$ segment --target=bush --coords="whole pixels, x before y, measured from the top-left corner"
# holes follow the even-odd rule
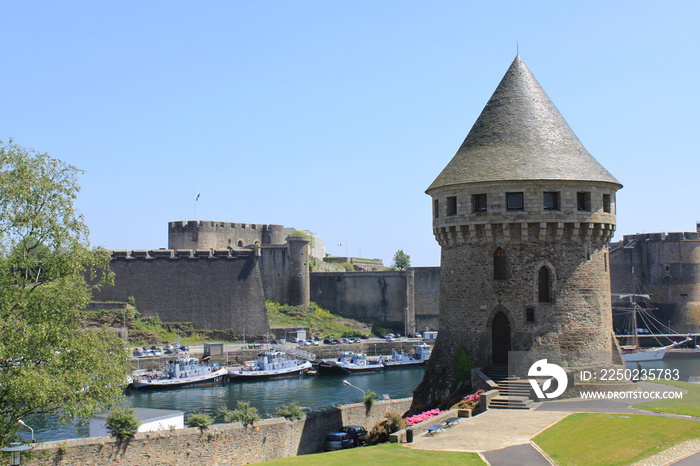
[[[242,422],[245,429],[249,424],[252,426],[254,422],[261,419],[256,408],[250,406],[248,402],[240,401],[237,404],[237,409],[232,411],[225,408],[220,408],[219,413],[223,418],[226,423]]]
[[[366,409],[370,409],[372,407],[374,400],[376,396],[376,393],[372,391],[365,391],[363,395],[363,402],[366,408]]]
[[[205,413],[195,412],[190,414],[187,420],[187,427],[199,427],[202,431],[208,428],[214,421],[212,417]]]
[[[405,419],[402,418],[399,414],[390,412],[385,415],[386,419],[379,422],[372,427],[367,437],[367,445],[375,445],[379,443],[385,443],[389,441],[391,434],[407,427],[408,425]]]
[[[135,415],[133,408],[119,408],[112,411],[106,418],[106,427],[112,437],[116,438],[118,440],[124,440],[133,438],[138,431],[138,429],[141,424],[140,420]]]
[[[297,402],[291,402],[286,404],[282,405],[275,410],[275,414],[286,419],[290,421],[295,420],[301,419],[305,415]]]

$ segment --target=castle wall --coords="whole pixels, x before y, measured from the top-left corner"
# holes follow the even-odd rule
[[[651,303],[659,309],[654,316],[664,325],[670,320],[672,328],[682,333],[700,331],[700,232],[687,232],[683,233],[660,233],[625,235],[622,242],[611,245],[610,260],[612,274],[612,293],[633,293],[651,294]]]
[[[399,333],[421,331],[428,327],[435,330],[439,312],[437,304],[439,291],[439,267],[426,267],[424,268],[412,268],[404,272],[344,272],[330,273],[326,272],[312,273],[310,277],[311,300],[335,313],[354,319],[372,321],[384,327],[393,329]],[[411,272],[415,278],[410,282]]]
[[[259,265],[253,252],[224,250],[167,250],[113,251],[110,267],[115,274],[115,284],[94,293],[94,299],[101,301],[127,301],[129,297],[134,297],[138,310],[144,316],[159,316],[163,321],[178,322],[192,322],[197,329],[240,329],[250,335],[265,335],[269,329]]]
[[[214,249],[237,248],[251,246],[257,243],[261,245],[278,244],[284,243],[284,227],[280,225],[252,224],[207,221],[174,221],[168,223],[168,249]]]

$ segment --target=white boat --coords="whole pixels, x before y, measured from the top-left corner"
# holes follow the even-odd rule
[[[414,352],[410,355],[403,352],[398,352],[392,349],[392,355],[388,358],[383,358],[382,362],[387,369],[396,368],[402,368],[418,366],[426,363],[430,359],[431,346],[424,343],[414,345]]]
[[[147,375],[142,375],[138,378],[134,377],[133,386],[136,389],[140,389],[157,388],[161,389],[180,388],[191,386],[213,385],[221,382],[228,371],[217,364],[207,364],[195,358],[181,358],[174,361],[170,361],[166,370],[159,374]]]
[[[294,354],[282,351],[271,350],[258,354],[256,361],[247,361],[241,369],[229,368],[227,378],[234,381],[285,378],[299,376],[306,374],[312,367],[312,363],[308,360],[296,358]]]
[[[373,362],[368,359],[365,353],[357,352],[341,351],[338,358],[333,361],[325,361],[318,364],[317,370],[319,375],[346,374],[351,374],[373,372],[382,371],[385,365],[380,361]]]
[[[688,334],[683,341],[677,341],[665,346],[657,347],[643,347],[639,346],[639,337],[638,318],[639,314],[650,311],[642,307],[637,303],[637,299],[640,298],[648,300],[651,296],[644,294],[623,294],[618,296],[621,299],[629,299],[630,306],[616,309],[630,312],[632,319],[632,330],[630,336],[618,335],[621,338],[626,338],[631,340],[631,344],[619,346],[622,352],[622,359],[626,362],[649,361],[660,360],[664,358],[668,351],[692,340]],[[655,336],[651,334],[648,336]]]

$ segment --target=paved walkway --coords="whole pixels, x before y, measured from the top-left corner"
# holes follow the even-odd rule
[[[700,418],[652,413],[631,407],[629,401],[619,400],[592,400],[570,399],[540,403],[532,410],[489,410],[472,418],[462,418],[459,423],[432,436],[424,434],[416,436],[411,444],[405,444],[406,447],[425,450],[461,451],[478,453],[489,465],[496,466],[517,464],[527,466],[546,466],[552,464],[530,440],[547,428],[574,412],[593,412],[642,414],[668,416],[700,421]],[[679,466],[700,465],[700,439],[682,443],[638,463],[638,466],[674,465]],[[648,383],[640,383],[639,388],[643,391],[675,390],[675,388]],[[641,400],[632,400],[635,404]]]

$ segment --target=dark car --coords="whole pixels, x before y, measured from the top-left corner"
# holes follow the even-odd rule
[[[364,427],[360,426],[352,425],[354,426],[343,426],[340,431],[347,433],[352,440],[355,447],[359,446],[364,444],[366,440],[367,432]]]
[[[354,441],[349,436],[346,432],[332,432],[327,435],[324,444],[324,451],[332,451],[345,449],[354,447]]]

